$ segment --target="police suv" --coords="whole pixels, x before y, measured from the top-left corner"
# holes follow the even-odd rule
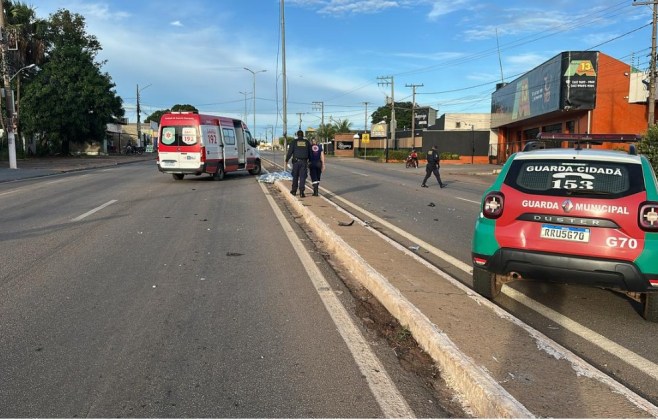
[[[632,144],[629,152],[602,149],[582,148],[583,144],[617,141],[638,141],[637,136],[545,134],[538,136],[539,142],[529,143],[524,150],[511,156],[494,183],[483,195],[480,213],[475,225],[472,252],[474,290],[491,300],[499,294],[504,283],[514,280],[525,280],[577,284],[606,288],[625,292],[642,303],[642,315],[647,320],[658,323],[658,187],[653,169],[646,157],[636,154]],[[575,147],[567,149],[549,149],[538,146],[546,138],[575,143]]]

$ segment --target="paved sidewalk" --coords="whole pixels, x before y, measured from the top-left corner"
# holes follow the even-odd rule
[[[157,155],[154,153],[145,153],[141,155],[122,155],[71,157],[54,157],[17,159],[17,169],[11,169],[8,161],[0,161],[0,182],[8,182],[23,179],[47,176],[61,173],[77,171],[88,169],[113,166],[151,160],[155,161]]]

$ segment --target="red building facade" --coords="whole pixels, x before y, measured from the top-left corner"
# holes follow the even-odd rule
[[[492,118],[491,127],[498,130],[498,162],[502,163],[513,153],[522,149],[526,142],[535,139],[538,133],[612,134],[629,133],[644,134],[647,129],[647,102],[634,103],[629,100],[632,70],[630,65],[596,51],[570,51],[561,53],[510,83],[499,86],[492,96]]]

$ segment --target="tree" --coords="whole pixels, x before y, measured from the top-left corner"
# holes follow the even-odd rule
[[[101,48],[95,37],[86,34],[83,16],[60,10],[50,17],[46,38],[47,42],[46,60],[41,70],[26,88],[22,104],[22,122],[25,133],[36,135],[53,148],[58,148],[62,154],[68,154],[70,143],[83,143],[90,140],[100,140],[105,137],[106,124],[124,116],[121,98],[116,94],[115,87],[109,75],[101,72],[101,63],[95,61],[96,54]]]
[[[147,117],[145,121],[151,121],[159,123],[162,116],[171,111],[168,109],[164,109],[166,110],[158,110],[152,113]]]
[[[346,119],[344,120],[338,120],[334,122],[334,133],[350,133],[351,131],[351,125],[353,124]]]
[[[411,128],[411,118],[413,103],[411,102],[396,102],[395,104],[396,122],[399,129],[406,128],[404,127]],[[390,123],[391,119],[391,109],[390,105],[378,107],[371,115],[371,123],[375,124],[384,120]]]
[[[183,105],[179,104],[175,104],[171,109],[172,112],[190,112],[199,113],[198,109],[191,105],[187,104]]]
[[[191,105],[187,104],[183,105],[179,104],[175,104],[171,109],[158,110],[149,115],[146,119],[146,121],[151,121],[159,123],[161,118],[163,114],[171,112],[188,112],[199,113],[198,109]]]
[[[10,56],[8,60],[9,67],[16,71],[21,68],[31,64],[41,65],[45,59],[46,42],[45,35],[47,31],[48,23],[46,20],[36,18],[36,12],[31,6],[19,1],[14,2],[5,0],[4,5],[7,18],[6,21],[6,31],[15,32],[17,36],[17,44],[18,50],[10,52]]]
[[[658,173],[658,125],[651,125],[648,130],[646,134],[642,137],[641,141],[637,143],[637,152],[640,154],[645,155],[651,164],[654,169],[654,171]]]
[[[322,141],[327,140],[331,140],[334,136],[336,131],[335,130],[335,126],[331,124],[320,124],[315,134],[318,139]]]

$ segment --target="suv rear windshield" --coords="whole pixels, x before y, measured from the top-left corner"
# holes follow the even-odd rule
[[[505,181],[506,184],[525,193],[558,196],[578,195],[588,197],[600,197],[612,198],[624,196],[640,192],[645,190],[641,165],[629,163],[588,160],[572,160],[535,159],[531,160],[517,160],[513,162]]]
[[[168,146],[190,146],[195,145],[198,141],[198,136],[197,127],[193,126],[166,126],[162,128],[162,132],[160,142],[161,143]]]

